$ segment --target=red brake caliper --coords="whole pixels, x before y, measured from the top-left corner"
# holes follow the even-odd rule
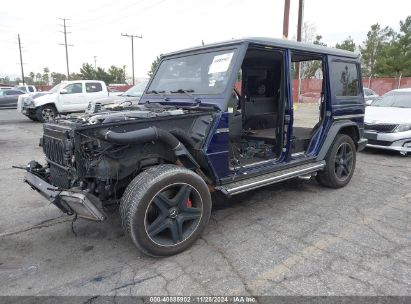
[[[187,208],[191,208],[192,207],[192,203],[190,199],[191,198],[188,198],[186,204]]]

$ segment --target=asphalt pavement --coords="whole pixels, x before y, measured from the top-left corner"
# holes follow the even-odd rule
[[[293,180],[260,189],[228,200],[220,197],[214,197],[215,204],[210,222],[202,237],[188,250],[176,256],[157,259],[146,257],[139,252],[122,230],[118,213],[113,211],[107,221],[100,223],[79,220],[74,223],[72,233],[72,217],[66,216],[22,182],[24,171],[10,168],[14,165],[23,165],[33,159],[44,162],[44,156],[38,144],[43,125],[31,121],[13,110],[0,110],[0,295],[254,295],[411,295],[411,158],[388,152],[367,150],[358,154],[356,171],[350,185],[338,190],[321,187],[313,180],[307,181]]]

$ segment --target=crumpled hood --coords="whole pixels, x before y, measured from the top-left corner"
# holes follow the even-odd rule
[[[411,108],[384,107],[370,106],[365,108],[365,116],[364,121],[369,124],[380,123],[392,123],[396,124],[405,123],[411,123]]]

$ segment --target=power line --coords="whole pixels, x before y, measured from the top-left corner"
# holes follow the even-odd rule
[[[135,35],[123,34],[122,32],[121,36],[130,37],[131,39],[132,61],[132,73],[133,85],[135,84],[134,67],[134,42],[133,44],[134,38],[143,38],[142,35]]]
[[[69,69],[69,63],[68,50],[68,46],[74,46],[72,45],[68,45],[67,42],[67,34],[72,32],[67,32],[65,28],[69,26],[66,26],[66,20],[70,20],[69,19],[63,18],[58,18],[62,20],[63,20],[63,25],[62,25],[64,29],[64,40],[65,40],[64,44],[59,44],[61,45],[65,45],[66,57],[67,75],[67,80],[69,80],[69,74],[70,76]]]

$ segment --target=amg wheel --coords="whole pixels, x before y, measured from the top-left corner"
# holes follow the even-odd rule
[[[173,165],[160,165],[148,169],[137,176],[128,186],[121,200],[120,211],[123,227],[134,243],[143,253],[153,256],[169,256],[183,251],[192,245],[207,225],[211,212],[211,197],[206,184],[198,175],[187,169]]]
[[[333,188],[339,188],[348,184],[352,177],[355,169],[356,161],[356,147],[351,137],[343,134],[338,134],[325,159],[326,161],[326,166],[324,170],[319,172],[317,176],[317,181],[322,185]]]
[[[37,120],[44,123],[45,122],[52,121],[57,115],[57,111],[55,107],[52,105],[48,104],[37,108],[36,113]]]

